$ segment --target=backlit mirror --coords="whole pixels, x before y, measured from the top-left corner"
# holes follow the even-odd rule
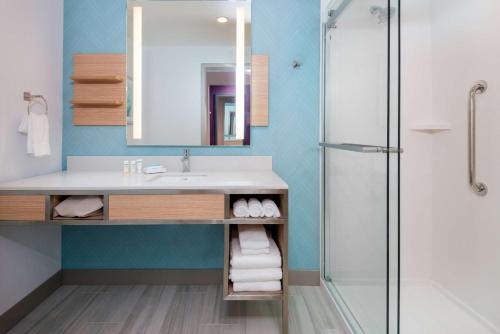
[[[203,1],[172,1],[168,0],[134,1],[128,0],[127,72],[127,145],[198,146],[238,146],[250,144],[251,16],[251,0]]]

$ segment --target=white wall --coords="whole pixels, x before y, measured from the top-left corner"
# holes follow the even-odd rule
[[[500,162],[498,135],[500,131],[500,46],[498,34],[500,30],[500,3],[496,0],[441,0],[432,2],[433,80],[434,92],[433,99],[434,117],[451,122],[452,130],[433,137],[433,280],[448,290],[478,313],[500,328],[500,314],[499,310],[500,292]],[[469,191],[467,176],[467,93],[474,83],[480,79],[488,81],[489,89],[485,94],[478,97],[477,130],[477,177],[488,185],[489,193],[484,199]]]
[[[62,111],[62,52],[63,30],[63,0],[2,0],[0,6],[0,79],[0,181],[8,180],[47,173],[61,169]],[[8,309],[60,269],[60,227],[0,227],[0,315]],[[34,94],[42,94],[48,99],[51,136],[52,157],[34,158],[26,155],[26,137],[17,133],[17,128],[22,117],[26,110],[26,104],[22,98],[23,91],[30,91]]]

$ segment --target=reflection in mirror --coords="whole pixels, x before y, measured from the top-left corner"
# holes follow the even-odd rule
[[[250,144],[251,46],[251,9],[250,0],[226,1],[188,1],[128,1],[128,36],[127,59],[128,74],[127,141],[129,145],[202,146],[237,146]]]

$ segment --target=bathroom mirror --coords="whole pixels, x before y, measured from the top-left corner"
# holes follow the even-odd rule
[[[168,0],[134,1],[128,0],[127,71],[127,145],[196,146],[241,146],[250,144],[251,14],[251,0],[204,1]]]

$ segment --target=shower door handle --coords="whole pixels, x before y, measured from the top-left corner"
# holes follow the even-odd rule
[[[325,148],[330,148],[347,151],[363,153],[402,153],[403,151],[401,148],[393,147],[378,146],[366,145],[347,143],[330,143],[322,142],[318,145]]]
[[[485,183],[479,182],[476,181],[476,96],[484,93],[487,89],[487,83],[484,81],[479,81],[470,89],[469,94],[468,123],[468,156],[469,178],[469,184],[473,192],[474,192],[480,196],[484,196],[488,193],[488,189]]]

